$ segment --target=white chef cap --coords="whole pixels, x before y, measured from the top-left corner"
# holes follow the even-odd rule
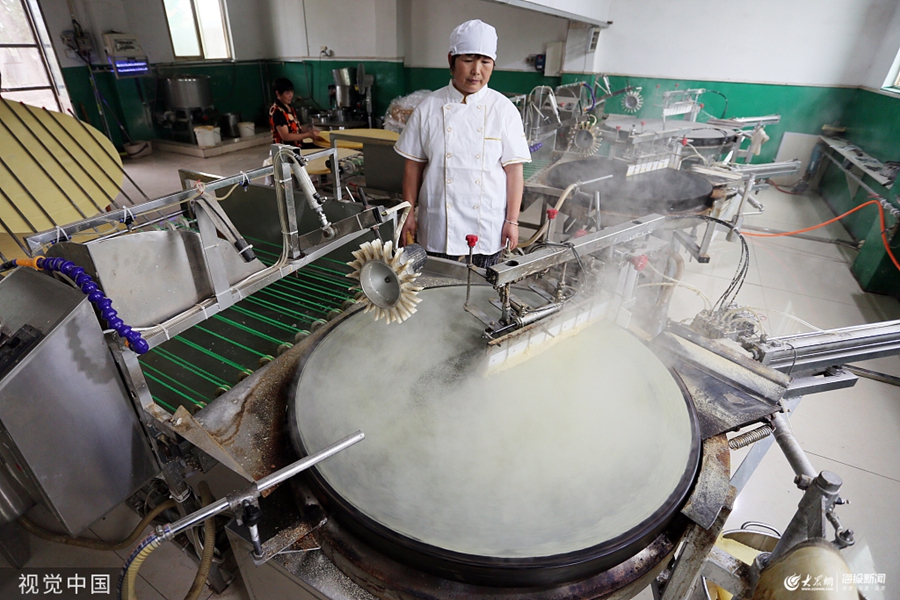
[[[497,39],[497,34],[494,27],[476,19],[465,22],[454,29],[450,36],[450,54],[454,56],[464,54],[475,54],[487,56],[496,61]]]

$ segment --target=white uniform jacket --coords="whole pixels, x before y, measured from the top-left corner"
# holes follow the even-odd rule
[[[418,241],[427,251],[456,255],[469,254],[465,236],[473,233],[479,237],[474,254],[493,254],[501,249],[501,235],[506,215],[507,193],[504,166],[516,163],[530,162],[530,154],[519,113],[511,101],[498,92],[485,87],[462,102],[464,96],[450,84],[425,98],[414,111],[394,148],[402,157],[419,162],[427,162],[418,199]]]

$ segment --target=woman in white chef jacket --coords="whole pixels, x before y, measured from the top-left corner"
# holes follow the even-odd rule
[[[505,96],[487,87],[496,59],[497,36],[494,27],[474,19],[457,27],[450,36],[449,62],[452,75],[450,84],[426,97],[412,114],[394,149],[406,159],[403,182],[403,198],[419,211],[416,218],[407,219],[400,236],[401,246],[415,238],[429,254],[458,260],[468,254],[466,235],[477,235],[473,261],[477,266],[489,266],[497,262],[505,245],[515,249],[518,241],[518,220],[523,190],[523,163],[530,162],[530,154],[518,110]]]

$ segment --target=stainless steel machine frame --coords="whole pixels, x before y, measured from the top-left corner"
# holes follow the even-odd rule
[[[709,417],[700,424],[705,433],[703,465],[696,491],[681,511],[690,524],[676,539],[652,546],[634,560],[667,565],[679,540],[683,544],[673,568],[665,567],[659,577],[650,567],[642,571],[641,583],[656,577],[664,600],[691,598],[702,574],[740,593],[753,588],[763,560],[755,571],[744,569],[712,547],[731,509],[735,495],[724,432],[762,422],[769,423],[807,494],[774,556],[784,553],[804,539],[825,536],[825,520],[835,527],[837,545],[853,542],[830,510],[839,503],[839,480],[831,474],[815,472],[778,413],[792,383],[785,373],[737,355],[722,345],[676,328],[657,337],[656,344],[682,366],[699,408]],[[274,166],[210,182],[203,187],[173,194],[138,207],[113,211],[28,238],[32,253],[51,243],[65,241],[77,233],[111,223],[155,222],[170,218],[168,214],[150,215],[191,200],[197,220],[196,232],[202,251],[192,268],[206,274],[210,294],[200,302],[178,310],[162,322],[147,324],[141,331],[152,346],[206,319],[249,294],[293,272],[340,245],[348,243],[397,214],[397,209],[369,208],[348,219],[330,223],[322,213],[323,226],[305,234],[300,234],[291,176],[303,160],[286,156],[284,147],[273,146]],[[181,438],[250,481],[272,474],[270,455],[248,452],[258,444],[255,427],[268,417],[257,409],[260,403],[277,401],[276,390],[290,380],[290,365],[300,348],[293,349],[194,415],[182,408],[170,415],[154,404],[135,354],[123,348],[112,333],[104,340],[122,375],[125,391],[137,409],[141,427],[183,516],[187,511],[183,503],[190,494],[183,461],[170,451]],[[234,256],[232,224],[214,209],[215,201],[204,194],[265,175],[274,175],[282,240],[282,255],[273,267],[252,267],[250,273],[233,273]],[[500,308],[510,308],[510,285],[552,270],[559,270],[637,239],[652,240],[653,233],[667,227],[683,227],[687,223],[652,215],[575,239],[564,247],[549,247],[477,272],[498,289]],[[277,558],[281,571],[306,582],[297,584],[315,598],[362,598],[370,596],[337,572],[338,567],[353,572],[352,565],[328,563],[323,553],[311,554],[307,534],[316,529],[330,536],[327,518],[308,520],[255,546],[267,549],[266,559]],[[838,348],[826,332],[808,345],[809,357],[826,345],[840,352],[837,363],[876,352],[898,352],[896,324],[882,324],[882,331],[866,330],[855,346]],[[638,275],[627,265],[613,286],[622,297],[632,296]],[[242,530],[233,527],[228,534],[242,567],[264,561],[248,561]],[[566,306],[535,312],[529,320],[521,313],[520,330],[558,315]],[[750,407],[744,412],[734,410],[730,399],[736,395]],[[761,356],[772,356],[779,349],[760,345]],[[312,210],[316,198],[303,186]],[[330,574],[322,577],[324,563],[332,564]],[[335,172],[336,197],[340,194],[339,180]]]

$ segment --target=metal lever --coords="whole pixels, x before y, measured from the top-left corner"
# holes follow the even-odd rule
[[[472,262],[473,252],[478,240],[478,236],[471,234],[466,236],[467,245],[469,250],[467,260],[467,282],[465,307],[469,307],[471,282]]]
[[[179,533],[228,509],[237,512],[245,509],[245,502],[251,504],[258,499],[263,491],[279,484],[322,461],[363,440],[365,436],[362,431],[358,431],[315,454],[299,460],[259,480],[241,492],[230,495],[184,517],[174,523],[158,527],[156,531],[157,536],[166,541],[171,540]],[[253,544],[256,552],[256,543]]]

